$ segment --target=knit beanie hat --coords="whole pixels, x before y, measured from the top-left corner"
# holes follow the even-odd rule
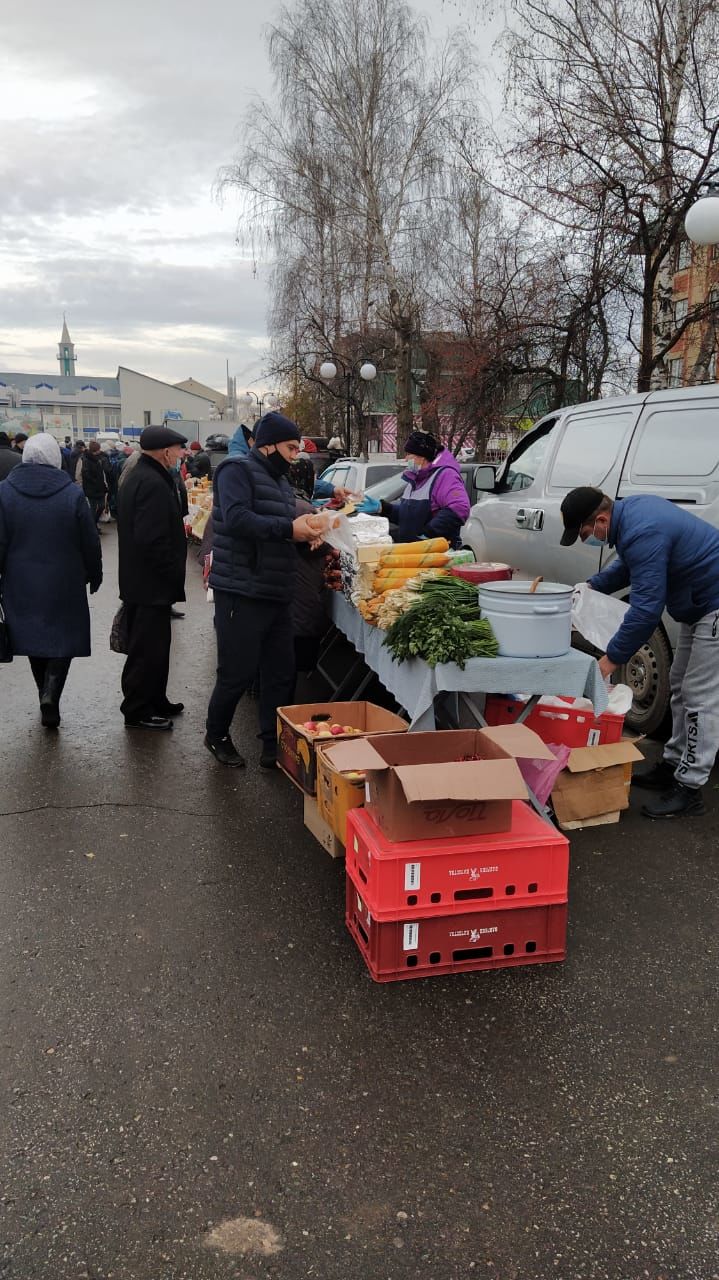
[[[404,450],[405,454],[411,454],[425,458],[432,462],[441,450],[441,446],[437,441],[434,436],[428,433],[420,431],[413,431],[405,443]]]
[[[255,431],[255,445],[259,448],[292,440],[300,442],[301,434],[295,423],[280,413],[272,411],[264,415],[260,420]]]

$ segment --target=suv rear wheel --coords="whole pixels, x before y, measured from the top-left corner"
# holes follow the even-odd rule
[[[660,728],[668,714],[670,697],[669,674],[672,658],[670,646],[663,631],[658,627],[649,639],[615,675],[615,682],[625,684],[632,690],[633,704],[626,718],[627,726],[636,732],[651,734]]]

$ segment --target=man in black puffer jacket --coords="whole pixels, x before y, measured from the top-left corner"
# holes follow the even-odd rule
[[[276,767],[276,708],[291,700],[295,677],[291,612],[297,562],[295,542],[317,542],[317,518],[310,516],[295,517],[295,497],[286,475],[299,452],[300,432],[296,425],[280,413],[270,412],[260,420],[249,456],[230,456],[219,464],[214,475],[213,558],[209,584],[213,588],[218,656],[217,679],[208,708],[205,745],[220,763],[236,767],[246,764],[229,737],[232,720],[242,694],[260,677],[259,719],[262,743],[261,767]]]

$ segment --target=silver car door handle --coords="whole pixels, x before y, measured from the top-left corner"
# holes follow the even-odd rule
[[[518,527],[538,531],[543,528],[544,512],[540,509],[523,509],[521,508],[516,511],[515,522]]]

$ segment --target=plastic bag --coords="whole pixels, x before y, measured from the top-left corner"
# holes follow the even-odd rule
[[[571,616],[572,626],[588,641],[603,652],[621,624],[628,608],[628,604],[608,595],[603,594],[592,589],[585,583],[580,583],[575,588],[572,600]]]
[[[553,754],[554,760],[538,760],[521,759],[517,761],[522,776],[526,784],[534,794],[540,805],[545,805],[550,795],[559,774],[566,765],[570,755],[570,748],[564,745],[547,744],[548,748]]]
[[[626,715],[632,706],[633,700],[632,690],[627,686],[623,684],[618,684],[614,685],[610,685],[608,691],[608,705],[606,710],[613,715]]]
[[[311,518],[316,522],[319,531],[319,535],[325,543],[337,550],[347,552],[350,556],[355,554],[355,545],[347,517],[324,509]]]

